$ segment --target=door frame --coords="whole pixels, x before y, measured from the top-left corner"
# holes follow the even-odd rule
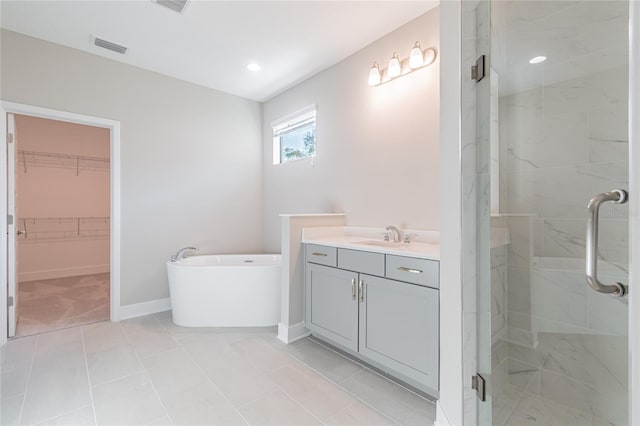
[[[0,148],[0,228],[7,229],[7,198],[8,194],[7,169],[7,124],[6,117],[8,113],[16,114],[105,128],[110,130],[110,233],[110,321],[120,321],[120,307],[121,233],[121,190],[120,167],[121,163],[120,152],[120,122],[118,121],[29,105],[0,100],[0,132],[3,136]],[[7,293],[6,279],[4,279],[5,284],[0,286],[0,346],[6,343],[8,330]],[[8,244],[6,232],[0,232],[0,273],[2,277],[7,277],[8,266],[7,253]]]
[[[629,281],[630,285],[629,300],[629,387],[630,424],[640,424],[640,279],[640,226],[640,53],[640,2],[630,1],[630,13],[629,80],[629,147],[630,151],[629,176],[629,243]]]

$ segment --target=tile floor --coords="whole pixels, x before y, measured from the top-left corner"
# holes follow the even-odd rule
[[[110,273],[97,274],[36,281],[22,282],[18,284],[18,319],[16,331],[16,336],[26,336],[77,325],[86,324],[109,319],[110,315]]]
[[[613,424],[598,418],[586,412],[560,404],[543,396],[508,383],[501,395],[493,399],[492,404],[493,424],[499,426],[596,426],[605,425],[612,426]]]
[[[10,341],[2,348],[1,405],[1,425],[322,425],[432,425],[435,418],[435,405],[398,385],[309,339],[286,345],[276,340],[274,328],[240,329],[193,329],[174,326],[169,312],[116,323],[104,322],[60,330]]]

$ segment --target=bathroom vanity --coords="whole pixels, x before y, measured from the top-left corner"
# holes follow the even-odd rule
[[[414,242],[406,244],[374,240],[342,235],[320,236],[302,238],[305,243],[305,326],[317,337],[434,397],[438,398],[439,344],[439,245]]]

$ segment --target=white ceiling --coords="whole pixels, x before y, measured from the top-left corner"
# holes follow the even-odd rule
[[[106,1],[15,1],[1,0],[1,26],[6,29],[85,51],[201,85],[258,101],[262,101],[336,63],[407,22],[437,6],[438,1],[283,1],[190,1],[182,15],[148,0]],[[128,47],[127,53],[122,55],[94,46],[92,35]],[[261,64],[262,70],[256,73],[245,69],[249,61]]]

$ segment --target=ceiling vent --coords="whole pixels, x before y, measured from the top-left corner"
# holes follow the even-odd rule
[[[113,43],[106,40],[95,37],[94,39],[94,43],[95,45],[121,54],[125,54],[128,48],[124,46]]]
[[[188,2],[188,0],[154,0],[157,4],[163,6],[172,10],[176,12],[181,13],[183,12]]]

